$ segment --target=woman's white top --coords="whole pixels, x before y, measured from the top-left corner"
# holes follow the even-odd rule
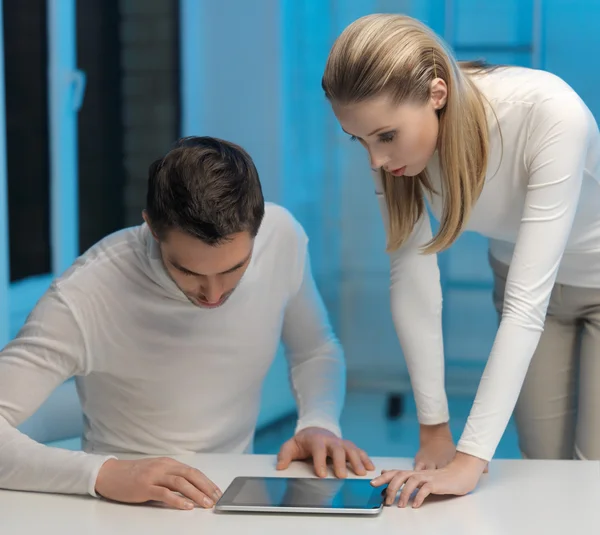
[[[593,115],[572,88],[559,78],[547,72],[517,67],[507,67],[474,77],[476,83],[489,103],[488,114],[490,153],[485,185],[468,221],[467,229],[489,237],[492,256],[510,266],[501,322],[466,426],[457,450],[488,460],[492,458],[513,411],[529,365],[543,330],[548,301],[555,282],[579,287],[600,288],[600,133]],[[422,255],[419,248],[431,239],[432,231],[427,213],[417,224],[408,242],[391,255],[391,284],[393,318],[407,363],[416,400],[420,424],[436,424],[448,421],[449,415],[444,386],[444,363],[441,320],[442,294],[436,255]],[[427,168],[435,189],[441,192],[441,176],[437,152]],[[427,196],[431,211],[438,220],[442,214],[443,200],[439,195]],[[380,177],[375,176],[376,191],[385,221],[387,214]],[[408,176],[397,180],[412,180]]]

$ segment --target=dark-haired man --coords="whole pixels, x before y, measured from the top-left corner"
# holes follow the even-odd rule
[[[317,475],[326,475],[326,457],[332,457],[337,476],[345,476],[347,461],[359,475],[374,468],[365,453],[341,438],[338,421],[344,396],[345,368],[341,351],[312,278],[305,234],[299,224],[281,207],[264,202],[258,174],[248,153],[230,142],[206,137],[181,139],[169,153],[150,167],[144,225],[109,235],[84,254],[51,287],[37,305],[19,334],[0,354],[0,488],[66,493],[88,493],[123,502],[161,501],[176,508],[211,507],[221,492],[203,473],[170,458],[118,460],[119,453],[170,455],[203,452],[251,452],[263,381],[282,339],[285,346],[299,415],[295,436],[282,446],[278,468],[285,468],[292,460],[312,457]],[[83,453],[45,447],[24,436],[15,428],[38,408],[55,387],[75,375],[85,418]]]

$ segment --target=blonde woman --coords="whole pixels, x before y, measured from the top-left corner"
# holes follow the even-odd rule
[[[466,494],[474,489],[495,451],[515,406],[521,451],[528,458],[600,458],[600,372],[600,137],[596,122],[585,104],[566,83],[550,73],[518,67],[489,67],[457,63],[440,39],[419,21],[400,15],[369,15],[354,22],[337,39],[329,55],[322,86],[343,129],[366,148],[375,174],[375,187],[386,226],[391,264],[392,315],[408,366],[418,410],[421,444],[413,471],[388,471],[374,480],[373,485],[389,484],[386,498],[390,504],[403,485],[398,505],[405,507],[411,494],[418,489],[412,505],[418,507],[429,494]],[[455,450],[448,425],[449,415],[445,392],[441,316],[442,298],[436,254],[450,246],[465,229],[490,237],[490,257],[495,276],[495,298],[501,320],[467,424]],[[439,232],[433,237],[426,204],[440,222]]]

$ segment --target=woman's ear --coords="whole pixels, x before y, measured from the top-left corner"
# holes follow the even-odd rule
[[[435,110],[439,110],[445,107],[447,100],[448,93],[448,89],[446,84],[444,80],[440,78],[435,78],[431,83],[431,97],[430,97],[432,105]]]

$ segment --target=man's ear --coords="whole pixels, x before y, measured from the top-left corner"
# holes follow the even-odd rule
[[[149,216],[145,208],[142,212],[142,216],[145,222],[148,226],[155,240],[158,242],[159,240],[157,235],[153,229],[150,220]]]

